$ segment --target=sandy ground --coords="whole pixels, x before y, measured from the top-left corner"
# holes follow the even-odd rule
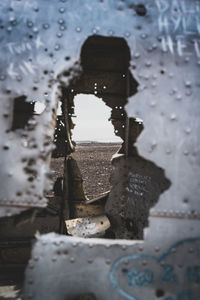
[[[109,190],[110,186],[109,179],[112,169],[111,161],[112,155],[116,153],[120,147],[120,144],[114,143],[84,143],[76,145],[76,151],[72,155],[76,160],[81,171],[83,178],[83,184],[85,193],[89,200],[100,194]],[[53,173],[53,180],[55,180],[57,176],[62,176],[63,172],[63,166],[64,158],[58,158],[56,159],[52,159],[51,165]]]
[[[80,169],[83,177],[83,185],[86,196],[91,199],[106,191],[110,190],[110,185],[109,180],[112,169],[111,161],[112,155],[116,153],[120,146],[119,144],[105,143],[106,144],[95,143],[90,144],[81,144],[77,146],[76,151],[72,156],[75,158],[78,163]]]

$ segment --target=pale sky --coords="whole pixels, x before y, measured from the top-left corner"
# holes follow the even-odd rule
[[[75,141],[82,141],[86,140],[104,142],[123,142],[119,137],[115,136],[113,124],[109,120],[111,113],[111,109],[104,104],[103,100],[93,95],[80,94],[74,97],[75,112],[76,118],[73,118],[73,121],[76,125],[72,132],[72,139]]]
[[[114,132],[114,128],[111,122],[107,120],[110,118],[111,113],[111,109],[107,106],[105,104],[102,100],[94,95],[90,94],[80,94],[74,97],[75,113],[76,117],[73,118],[73,121],[76,126],[72,131],[72,139],[75,141],[88,141],[111,142],[123,142],[120,138],[116,136]],[[39,114],[43,112],[45,108],[44,104],[40,102],[35,102],[35,112]],[[62,112],[59,104],[58,111],[58,115]]]

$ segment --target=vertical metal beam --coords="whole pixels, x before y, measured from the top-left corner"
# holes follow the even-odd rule
[[[129,118],[126,112],[126,116],[125,133],[125,156],[128,157],[129,153]],[[129,70],[127,67],[126,78],[126,97],[128,100],[130,88],[130,84],[129,79],[130,81],[129,74]]]

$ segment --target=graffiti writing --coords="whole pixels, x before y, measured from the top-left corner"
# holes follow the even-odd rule
[[[188,42],[185,36],[179,35],[180,36],[176,36],[176,41],[174,41],[170,35],[166,36],[162,36],[161,39],[161,45],[162,49],[164,52],[168,52],[168,51],[172,54],[178,53],[177,54],[180,56],[189,56],[193,55],[193,52],[195,52],[197,57],[200,57],[200,39],[193,39],[193,42],[192,47],[188,45]]]
[[[200,282],[200,267],[195,265],[186,265],[180,277],[180,274],[176,273],[176,271],[173,264],[169,264],[165,263],[166,259],[172,255],[176,249],[180,248],[185,245],[192,243],[200,242],[200,238],[191,238],[184,240],[180,241],[170,247],[168,250],[161,254],[161,256],[157,257],[150,254],[137,254],[123,257],[116,261],[112,267],[110,274],[110,280],[112,285],[116,290],[120,294],[126,298],[132,300],[137,300],[132,294],[136,292],[136,288],[148,287],[147,288],[163,285],[167,283],[167,287],[171,286],[170,290],[177,290],[177,286],[180,290],[180,291],[165,296],[164,300],[192,300],[196,299],[192,290],[192,285]],[[141,260],[148,264],[148,268],[141,269]],[[128,268],[124,269],[124,263],[129,264],[133,263],[135,265]],[[183,289],[183,281],[187,283],[191,288]],[[155,273],[156,268],[159,274]]]
[[[175,297],[171,296],[168,296],[163,299],[165,300],[192,300],[194,299],[192,293],[192,291],[190,290],[185,290],[181,292]]]
[[[190,283],[200,283],[200,266],[190,266],[186,269],[186,273],[187,279]]]
[[[200,1],[186,1],[182,0],[182,1],[173,0],[169,1],[161,0],[157,0],[155,1],[158,11],[158,18],[157,24],[158,30],[161,35],[161,48],[164,52],[168,52],[168,51],[172,54],[176,54],[179,56],[191,56],[195,51],[196,56],[200,58],[200,38],[198,38],[200,34]],[[188,40],[188,37],[192,37],[192,44],[190,39]]]
[[[135,268],[133,268],[129,271],[124,272],[126,273],[128,279],[128,283],[129,287],[132,287],[134,284],[138,286],[142,286],[152,284],[154,280],[154,276],[153,272],[147,269],[143,270],[142,272],[138,272]]]
[[[150,184],[151,180],[151,177],[142,175],[135,173],[136,174],[130,173],[129,174],[129,187],[128,185],[127,190],[129,193],[133,193],[138,196],[143,196],[144,194],[144,192],[148,192],[148,188],[146,187]]]
[[[164,269],[163,272],[163,276],[161,278],[162,281],[165,282],[175,282],[177,281],[177,277],[175,273],[174,275],[174,267],[172,265],[168,265],[168,264],[164,266],[163,269]]]

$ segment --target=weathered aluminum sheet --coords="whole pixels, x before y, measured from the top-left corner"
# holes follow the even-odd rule
[[[200,190],[199,120],[200,105],[198,100],[200,85],[200,2],[195,0],[139,0],[99,0],[49,1],[45,0],[1,1],[1,28],[0,32],[1,48],[0,65],[1,103],[0,109],[2,116],[0,123],[1,149],[0,181],[1,185],[1,215],[10,215],[30,206],[45,206],[44,191],[48,186],[47,177],[49,161],[48,154],[52,149],[50,141],[53,135],[53,114],[56,107],[56,92],[58,77],[64,70],[70,70],[67,77],[59,77],[67,84],[77,71],[78,67],[74,63],[79,60],[81,48],[87,37],[96,34],[104,36],[115,36],[122,37],[126,40],[131,52],[130,71],[139,84],[139,92],[130,99],[126,109],[130,117],[138,117],[143,119],[145,128],[138,139],[137,145],[140,155],[164,169],[166,176],[171,182],[170,188],[162,194],[155,208],[151,210],[149,226],[145,231],[144,245],[126,241],[93,241],[93,246],[86,240],[75,240],[71,238],[48,235],[41,238],[34,248],[33,257],[28,270],[25,288],[25,297],[39,299],[69,299],[84,293],[94,294],[97,299],[118,299],[150,299],[161,298],[165,300],[199,299],[199,204]],[[26,136],[10,130],[12,122],[13,99],[24,94],[30,102],[36,100],[45,104],[46,108],[41,115],[32,119],[29,129],[25,129]],[[34,158],[36,162],[35,168],[38,176],[33,179],[32,183],[27,181],[28,175],[25,171],[29,160]]]
[[[106,215],[101,215],[97,216],[92,216],[80,218],[78,218],[70,220],[66,220],[65,222],[68,234],[77,237],[94,238],[99,237],[103,237],[105,234],[106,230],[110,227],[110,223],[109,220]]]
[[[171,188],[163,194],[156,209],[153,213],[157,215],[164,212],[167,202],[174,215],[194,211],[199,216],[198,205],[199,165],[198,153],[199,149],[199,104],[198,97],[199,93],[200,25],[199,17],[200,11],[199,1],[152,0],[139,2],[131,0],[123,1],[112,0],[108,1],[65,1],[19,1],[9,0],[1,2],[1,28],[0,32],[1,46],[1,56],[0,60],[1,70],[0,78],[1,92],[1,158],[1,215],[10,215],[30,206],[44,206],[43,192],[48,186],[47,180],[48,166],[47,157],[51,147],[45,140],[51,139],[53,133],[52,122],[52,109],[56,108],[55,97],[55,91],[57,83],[57,75],[64,70],[70,69],[69,76],[65,78],[66,84],[76,71],[74,64],[79,58],[81,47],[88,36],[96,34],[104,36],[113,36],[124,37],[131,49],[131,66],[130,70],[140,85],[139,91],[128,104],[127,109],[129,116],[143,117],[145,129],[138,141],[138,148],[141,154],[165,169],[167,177],[172,181]],[[10,130],[12,121],[12,104],[14,98],[22,95],[27,96],[27,101],[38,101],[45,104],[46,108],[41,116],[32,118],[31,122],[34,129],[28,131],[28,137]],[[28,175],[24,170],[29,159],[37,160],[36,167],[39,180],[34,179],[32,183],[27,181]],[[191,202],[195,206],[190,208]],[[15,195],[21,193],[19,197]]]
[[[185,238],[184,230],[180,228],[178,243],[176,235],[170,239],[161,240],[162,238],[146,242],[141,241],[90,239],[73,238],[50,234],[41,237],[34,248],[26,273],[26,280],[24,292],[25,299],[55,299],[59,300],[68,299],[96,299],[101,300],[118,299],[141,300],[147,299],[180,300],[178,299],[190,300],[199,299],[199,263],[200,239],[191,234],[190,238]],[[172,230],[176,225],[176,220],[172,220],[169,224]],[[181,225],[183,229],[184,221],[181,221]]]
[[[18,211],[27,206],[42,206],[46,204],[43,198],[44,186],[48,186],[45,175],[48,171],[47,154],[52,148],[43,141],[52,137],[52,110],[56,107],[55,98],[56,78],[63,70],[70,69],[69,76],[64,78],[66,84],[76,71],[74,64],[79,58],[81,47],[88,36],[96,34],[107,36],[113,36],[124,37],[131,49],[131,66],[130,70],[140,85],[139,91],[128,104],[127,109],[129,116],[143,117],[145,129],[138,141],[138,149],[143,156],[155,162],[166,171],[166,175],[172,182],[171,188],[164,194],[156,209],[155,215],[162,213],[167,202],[175,214],[179,213],[180,207],[183,213],[188,213],[191,201],[195,203],[195,213],[199,215],[197,208],[199,196],[197,189],[199,185],[198,160],[199,143],[198,138],[198,124],[199,106],[198,102],[199,86],[198,80],[200,51],[199,26],[199,17],[200,7],[198,1],[172,1],[153,0],[146,2],[128,1],[83,1],[45,1],[11,1],[1,2],[1,57],[0,61],[1,69],[1,109],[3,117],[1,121],[1,134],[2,142],[1,155],[2,159],[1,168],[2,175],[1,206],[6,204],[7,208],[1,210],[1,214],[12,214],[12,210]],[[46,108],[41,116],[31,121],[34,125],[34,130],[30,130],[27,137],[22,137],[19,133],[10,131],[12,119],[12,101],[16,96],[27,95],[27,102],[36,100],[45,104]],[[28,174],[24,172],[27,162],[22,162],[22,158],[38,160],[36,167],[40,181],[27,183]],[[23,191],[21,197],[16,197],[18,190]],[[33,139],[36,146],[33,150]]]

